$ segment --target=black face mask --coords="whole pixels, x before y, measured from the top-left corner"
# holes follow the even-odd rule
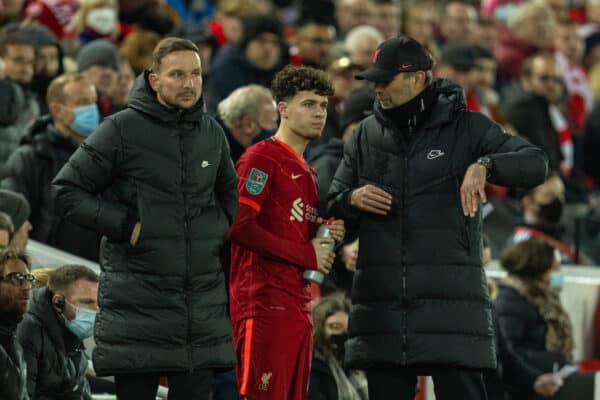
[[[348,338],[348,332],[343,332],[345,333],[337,334],[330,336],[329,340],[332,345],[334,355],[337,360],[342,362],[344,358],[345,348],[344,346],[345,342]]]
[[[543,220],[545,222],[556,225],[560,222],[562,214],[563,208],[563,202],[559,198],[555,198],[555,199],[548,203],[547,204],[539,205],[539,215]]]

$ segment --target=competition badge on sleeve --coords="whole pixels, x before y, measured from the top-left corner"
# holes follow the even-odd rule
[[[246,183],[246,188],[249,193],[253,195],[257,195],[261,193],[265,186],[266,182],[268,178],[268,174],[253,167]]]

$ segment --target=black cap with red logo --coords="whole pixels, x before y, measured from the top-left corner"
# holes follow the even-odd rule
[[[382,82],[388,82],[394,79],[397,74],[403,72],[426,71],[431,70],[433,66],[433,60],[429,52],[418,42],[410,37],[400,36],[400,37],[387,40],[382,43],[377,49],[373,57],[373,65],[355,76],[356,79],[363,79],[377,83]]]

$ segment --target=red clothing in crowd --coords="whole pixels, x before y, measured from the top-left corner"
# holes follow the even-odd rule
[[[77,0],[34,0],[29,3],[24,12],[25,17],[39,22],[47,27],[56,35],[59,40],[69,35],[66,29],[79,7]]]

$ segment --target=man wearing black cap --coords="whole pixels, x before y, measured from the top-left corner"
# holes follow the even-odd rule
[[[347,368],[367,369],[370,400],[391,399],[413,399],[417,375],[433,375],[437,399],[487,399],[480,371],[496,366],[491,310],[481,260],[481,203],[486,201],[484,186],[487,181],[503,185],[532,187],[543,181],[548,168],[544,152],[519,138],[511,136],[481,114],[467,111],[461,88],[443,79],[432,79],[432,60],[427,51],[413,39],[401,37],[385,41],[375,52],[372,66],[356,76],[373,82],[377,97],[374,114],[363,120],[345,146],[344,158],[337,171],[329,193],[329,206],[333,215],[359,224],[360,254],[352,288],[353,308],[350,317],[350,339],[346,342],[345,359]]]
[[[234,90],[240,87],[252,84],[257,84],[268,87],[275,74],[285,64],[282,60],[282,48],[284,39],[282,26],[275,18],[263,15],[253,16],[244,20],[243,36],[239,44],[234,44],[224,47],[214,61],[206,81],[205,99],[208,110],[211,114],[216,114],[218,103],[225,98]]]

